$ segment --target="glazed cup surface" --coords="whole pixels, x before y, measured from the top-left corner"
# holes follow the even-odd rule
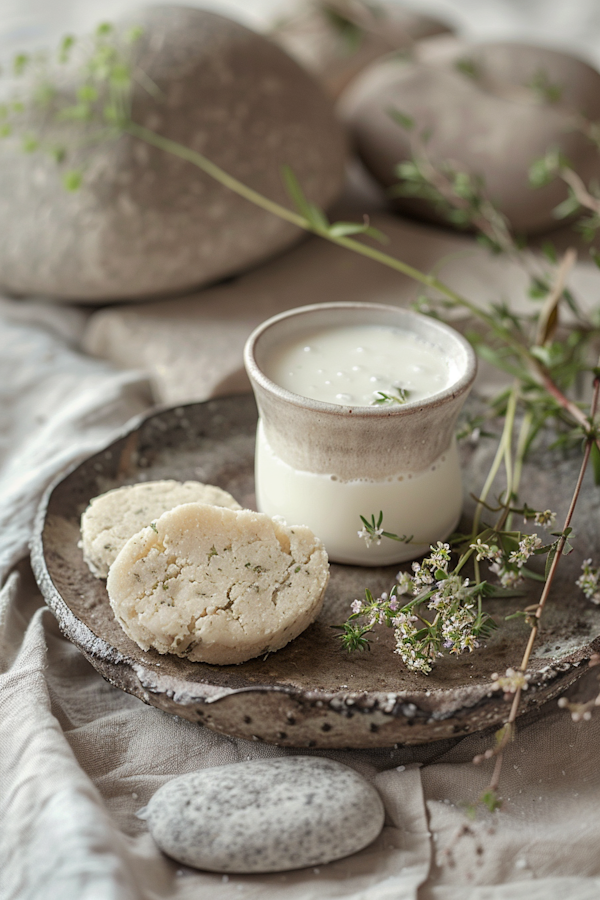
[[[307,524],[323,540],[332,561],[363,565],[385,565],[422,555],[431,543],[445,538],[456,526],[462,507],[462,486],[454,435],[456,420],[476,375],[476,358],[469,344],[451,327],[411,311],[387,305],[343,302],[311,305],[288,311],[263,322],[248,339],[243,356],[261,415],[257,435],[256,478],[258,507],[269,515],[281,515],[291,524]],[[266,374],[269,356],[282,343],[306,331],[349,325],[375,325],[406,330],[439,349],[451,366],[453,377],[446,389],[420,400],[389,406],[344,406],[303,397],[276,384]],[[377,517],[381,509],[384,529],[414,538],[409,544],[384,539],[369,547],[357,534],[361,527],[360,515]]]

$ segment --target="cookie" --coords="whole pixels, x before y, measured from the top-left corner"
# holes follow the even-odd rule
[[[285,526],[265,515],[247,510],[237,511],[195,503],[183,505],[165,513],[154,523],[126,542],[110,569],[106,587],[115,616],[129,637],[143,648],[219,665],[236,664],[279,649],[301,633],[315,619],[321,607],[329,576],[328,558],[324,547],[307,526]]]
[[[128,540],[168,510],[182,504],[197,502],[236,509],[242,508],[229,493],[217,487],[193,481],[180,482],[173,480],[140,483],[112,490],[93,499],[81,518],[81,544],[85,561],[93,574],[99,578],[106,578],[110,567],[120,550]]]

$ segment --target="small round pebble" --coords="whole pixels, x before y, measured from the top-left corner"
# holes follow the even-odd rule
[[[364,848],[378,836],[384,824],[384,806],[376,789],[353,769],[328,759],[296,756],[240,763],[207,769],[176,778],[162,786],[137,816],[146,820],[153,839],[167,855],[186,865],[214,872],[245,874],[275,872],[319,865],[345,857]]]

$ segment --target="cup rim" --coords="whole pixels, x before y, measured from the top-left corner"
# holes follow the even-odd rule
[[[336,301],[324,303],[311,304],[287,310],[267,319],[254,329],[246,341],[243,354],[245,367],[249,377],[266,391],[297,407],[327,414],[369,418],[405,416],[424,408],[434,409],[447,404],[470,389],[477,372],[477,360],[474,350],[465,338],[455,329],[445,323],[408,309],[387,304],[353,301]],[[325,309],[346,309],[379,310],[403,317],[409,321],[417,319],[426,322],[433,332],[443,333],[455,341],[467,355],[465,369],[461,376],[441,391],[425,398],[390,407],[335,404],[302,396],[283,388],[267,376],[256,361],[255,350],[257,343],[265,332],[282,321],[297,316],[307,315]],[[436,343],[433,335],[432,342]]]

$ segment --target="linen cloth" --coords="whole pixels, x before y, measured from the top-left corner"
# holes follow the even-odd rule
[[[27,559],[27,544],[36,504],[45,486],[62,467],[102,446],[125,421],[152,403],[143,372],[119,371],[76,350],[88,313],[8,300],[0,305],[0,384],[3,395],[0,440],[0,893],[2,900],[150,900],[174,898],[323,900],[330,897],[363,900],[504,900],[509,898],[590,900],[600,895],[600,773],[597,760],[600,715],[578,725],[553,701],[536,721],[524,724],[506,754],[502,785],[505,807],[497,814],[481,813],[473,823],[465,817],[463,803],[474,800],[490,778],[489,766],[473,767],[472,757],[490,744],[490,734],[396,750],[326,752],[322,754],[352,766],[375,783],[386,805],[386,827],[375,843],[354,856],[320,867],[275,875],[229,876],[194,871],[166,858],[134,814],[170,778],[197,769],[294,752],[229,738],[155,709],[105,683],[74,646],[64,639],[37,589]],[[574,689],[581,694],[599,689],[594,669]]]

